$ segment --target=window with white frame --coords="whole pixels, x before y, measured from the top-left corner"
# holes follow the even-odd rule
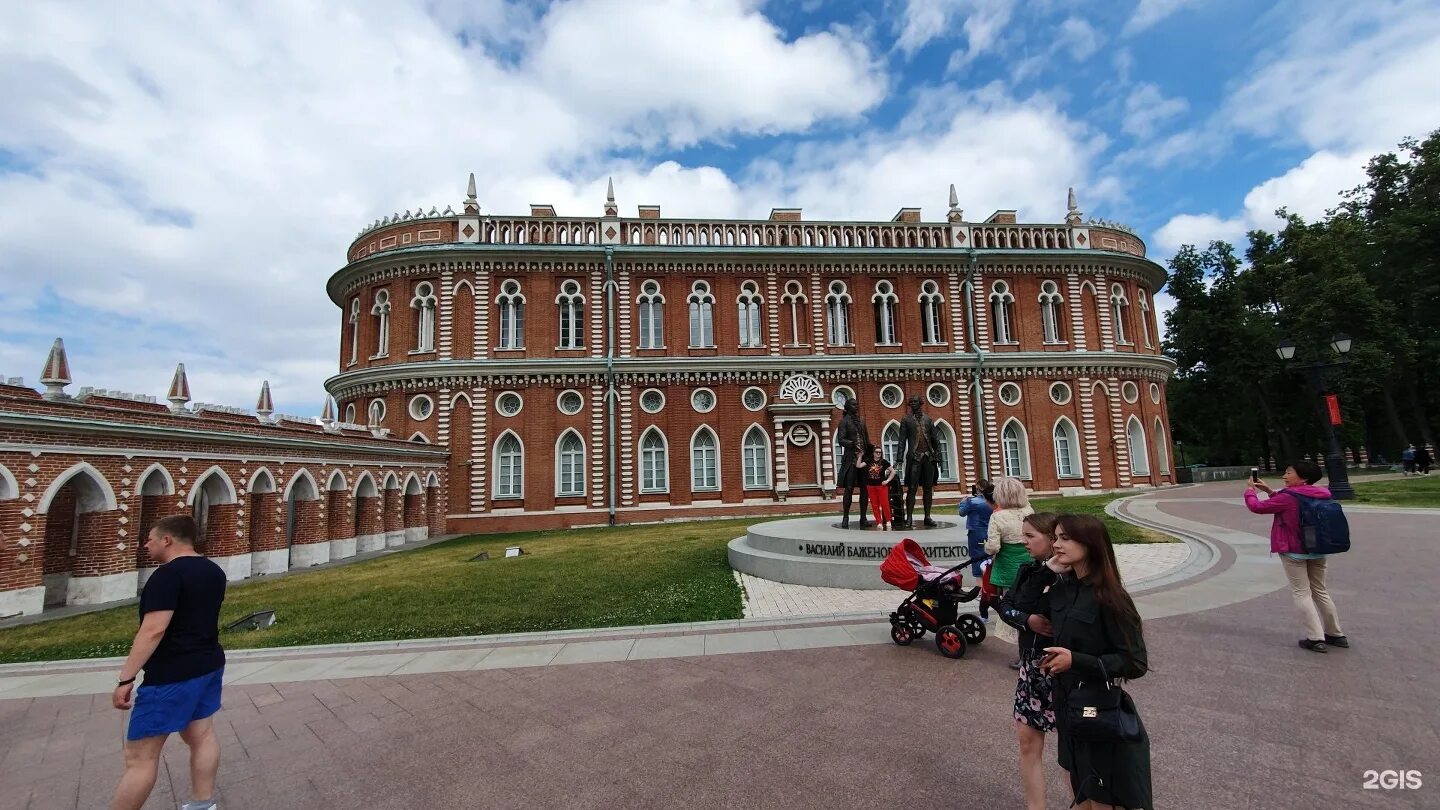
[[[416,352],[430,352],[435,350],[435,314],[437,302],[433,285],[429,281],[417,283],[409,306],[416,311]]]
[[[884,385],[880,392],[880,399],[883,406],[887,408],[897,408],[904,404],[904,396],[903,392],[897,385],[891,384]]]
[[[752,386],[746,389],[742,395],[742,403],[745,408],[750,411],[758,411],[765,407],[768,400],[766,392],[761,388]]]
[[[1055,424],[1053,431],[1054,452],[1057,478],[1078,478],[1081,474],[1078,434],[1076,428],[1068,419],[1061,417]]]
[[[936,424],[938,440],[937,452],[939,463],[939,480],[948,482],[957,480],[957,466],[955,462],[954,451],[956,444],[953,431],[947,423],[940,421]]]
[[[495,473],[494,496],[498,499],[523,497],[523,450],[519,438],[512,433],[505,432],[496,443],[495,452]]]
[[[356,407],[354,402],[347,404],[344,413],[344,422],[348,424],[354,424],[356,417]]]
[[[904,469],[903,460],[900,456],[901,444],[901,435],[898,423],[892,422],[882,430],[882,451],[884,458],[890,461],[892,465],[902,470]]]
[[[709,283],[704,281],[694,281],[687,300],[689,311],[689,345],[693,348],[714,348],[714,327],[713,314],[715,299],[711,292]]]
[[[1026,433],[1022,425],[1016,420],[1012,419],[1006,423],[1002,431],[1002,448],[1004,469],[1005,475],[1018,478],[1026,479],[1030,478],[1028,443]]]
[[[989,299],[992,321],[991,325],[993,342],[999,344],[1014,343],[1014,297],[1005,281],[994,281]]]
[[[388,355],[389,330],[391,306],[388,290],[383,289],[376,291],[371,312],[377,319],[377,345],[374,357],[384,357]]]
[[[560,291],[555,300],[557,310],[559,330],[559,349],[580,349],[584,347],[584,311],[585,299],[576,280],[566,280],[562,282]]]
[[[1043,337],[1045,343],[1061,343],[1065,342],[1063,326],[1063,308],[1064,300],[1055,281],[1046,281],[1042,282],[1039,300]]]
[[[788,311],[790,326],[790,336],[789,345],[805,345],[808,341],[802,341],[800,337],[808,335],[805,327],[808,311],[808,297],[803,293],[801,284],[797,281],[786,282],[785,291],[781,299]]]
[[[658,429],[651,427],[642,437],[640,447],[641,475],[641,492],[664,492],[668,490],[668,456],[665,439]]]
[[[737,297],[739,336],[739,346],[743,348],[758,348],[764,345],[761,333],[761,307],[764,299],[759,294],[757,282],[746,281],[741,284],[740,293]]]
[[[641,286],[641,292],[637,299],[639,337],[638,346],[642,349],[655,349],[664,348],[663,312],[665,299],[661,293],[659,283],[654,280],[645,280]]]
[[[1129,447],[1129,458],[1132,474],[1139,476],[1149,475],[1149,463],[1147,443],[1143,428],[1138,418],[1132,415],[1127,424],[1127,440]]]
[[[434,410],[434,402],[428,395],[420,394],[411,398],[408,405],[408,410],[411,418],[419,421],[423,421],[427,420]]]
[[[358,360],[359,326],[361,303],[359,297],[352,299],[349,320],[351,335],[350,353],[349,362],[352,365],[356,364]]]
[[[1116,343],[1126,344],[1130,343],[1126,330],[1126,321],[1129,311],[1129,302],[1122,285],[1118,283],[1111,286],[1111,305]]]
[[[1150,309],[1147,297],[1144,291],[1138,291],[1137,296],[1139,303],[1139,311],[1144,344],[1147,348],[1153,346],[1152,341],[1150,325]]]
[[[702,428],[692,437],[691,452],[692,491],[712,491],[718,489],[718,442],[713,432],[708,428]]]
[[[585,450],[583,441],[579,435],[573,431],[567,431],[561,438],[557,445],[556,462],[557,485],[556,494],[560,496],[581,496],[585,494]]]
[[[921,312],[922,334],[922,343],[929,345],[936,345],[944,343],[941,312],[943,308],[944,300],[939,290],[938,283],[932,280],[926,280],[922,284],[919,300]]]
[[[661,390],[652,388],[644,391],[640,398],[641,409],[650,414],[658,413],[665,405],[665,395]]]
[[[502,282],[500,294],[496,298],[499,317],[499,349],[522,349],[524,345],[523,334],[524,322],[525,299],[518,281],[511,279]]]
[[[1165,429],[1158,417],[1154,423],[1154,440],[1156,465],[1160,475],[1169,474],[1170,468],[1167,438]]]
[[[851,299],[845,281],[831,281],[826,299],[827,321],[827,340],[830,345],[851,345],[850,318]]]
[[[584,403],[584,399],[582,394],[575,390],[565,390],[557,398],[557,406],[560,411],[567,415],[573,415],[577,414],[582,410]]]
[[[748,429],[743,439],[742,448],[745,489],[768,489],[770,485],[769,476],[768,444],[765,432],[760,426],[756,425]]]
[[[926,397],[929,403],[933,406],[939,408],[947,406],[950,400],[950,389],[945,383],[933,383],[926,388]]]
[[[832,402],[836,408],[843,409],[846,401],[850,399],[855,399],[856,396],[853,390],[847,386],[835,386],[832,390]]]
[[[875,339],[877,345],[894,345],[898,344],[896,323],[898,298],[891,282],[882,280],[876,283],[872,300],[875,322]]]

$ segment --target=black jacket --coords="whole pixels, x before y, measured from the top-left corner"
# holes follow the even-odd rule
[[[999,603],[998,612],[1002,620],[1019,631],[1019,650],[1039,650],[1052,645],[1051,637],[1038,634],[1028,628],[1028,620],[1031,615],[1038,614],[1048,617],[1050,610],[1050,595],[1047,590],[1056,581],[1057,575],[1047,567],[1043,561],[1034,561],[1023,565],[1018,569],[1014,585],[1005,591]]]

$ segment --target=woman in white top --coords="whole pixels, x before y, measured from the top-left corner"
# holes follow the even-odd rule
[[[1019,479],[1012,477],[1002,477],[993,482],[995,507],[990,520],[985,548],[985,553],[993,555],[989,574],[991,586],[1002,590],[1014,586],[1018,569],[1031,559],[1024,544],[1023,529],[1023,519],[1035,511],[1030,505],[1024,485]],[[1019,669],[1019,657],[1010,664],[1012,669]]]

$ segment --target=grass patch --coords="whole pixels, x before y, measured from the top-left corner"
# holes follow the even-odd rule
[[[278,623],[265,631],[224,633],[221,640],[228,649],[342,643],[733,619],[741,617],[741,594],[728,565],[726,544],[758,520],[747,518],[679,523],[471,536],[340,567],[230,584],[221,617],[222,625],[259,609],[276,609]],[[0,663],[125,655],[138,623],[134,605],[0,631]],[[1035,499],[1035,510],[1092,513],[1105,519],[1115,543],[1170,541],[1169,537],[1108,518],[1103,507],[1117,495]],[[505,546],[523,545],[525,557],[503,559]],[[466,562],[483,550],[491,553],[488,562]],[[938,514],[954,520],[954,507],[946,506]]]
[[[1369,505],[1416,507],[1440,507],[1440,474],[1428,476],[1417,476],[1379,481],[1366,481],[1355,485],[1357,502]]]

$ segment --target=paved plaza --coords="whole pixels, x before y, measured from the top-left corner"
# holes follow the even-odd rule
[[[223,808],[361,807],[826,808],[1021,806],[1010,711],[1013,647],[993,638],[959,661],[945,659],[927,642],[897,648],[872,606],[831,602],[810,616],[798,602],[786,615],[709,624],[231,654],[225,708],[216,718],[224,753],[219,777]],[[1143,613],[1153,672],[1130,686],[1151,733],[1157,806],[1164,808],[1416,808],[1440,806],[1440,701],[1433,584],[1440,576],[1435,511],[1359,509],[1350,510],[1356,548],[1333,562],[1330,585],[1354,648],[1317,655],[1297,648],[1298,626],[1278,561],[1268,555],[1268,518],[1248,514],[1234,482],[1159,491],[1121,502],[1123,516],[1184,537],[1143,575],[1126,570]],[[113,665],[0,667],[0,807],[85,808],[105,806],[120,771],[122,715],[108,706]],[[161,779],[148,807],[175,807],[188,784],[185,747],[177,740],[168,745]],[[1425,784],[1419,791],[1363,790],[1365,770],[1421,770]],[[1067,804],[1051,740],[1047,758],[1052,808]]]

